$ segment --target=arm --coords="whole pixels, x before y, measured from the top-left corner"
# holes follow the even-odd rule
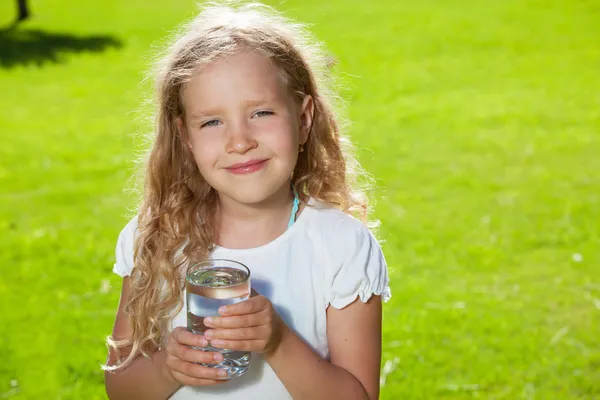
[[[113,372],[105,371],[105,384],[107,395],[111,400],[132,399],[165,400],[180,386],[170,375],[165,367],[165,350],[156,351],[149,359],[139,355],[131,365],[122,371]],[[129,334],[129,325],[123,309],[129,297],[130,289],[130,277],[124,277],[122,291],[112,336],[117,339],[125,337]],[[116,364],[116,354],[110,348],[107,365],[112,365]]]
[[[224,381],[216,381],[218,371],[194,364],[194,362],[213,363],[223,359],[215,359],[215,353],[191,349],[190,345],[206,346],[207,342],[201,336],[192,334],[183,328],[176,328],[171,334],[166,348],[154,352],[149,359],[139,355],[130,366],[116,372],[105,372],[105,386],[108,397],[112,400],[164,400],[178,390],[182,384],[199,386],[219,384]],[[130,331],[129,323],[122,309],[128,300],[130,292],[130,278],[125,277],[112,336],[117,339],[126,337]],[[116,354],[110,349],[107,365],[112,365],[116,364]]]
[[[381,300],[379,296],[372,296],[366,304],[358,300],[341,310],[329,307],[327,311],[327,334],[330,352],[330,362],[320,357],[289,328],[285,326],[281,341],[274,353],[266,359],[295,400],[312,399],[355,399],[374,400],[379,398],[379,385],[381,354]]]
[[[106,392],[109,399],[114,400],[165,400],[181,386],[173,378],[168,376],[163,372],[166,358],[165,351],[161,350],[154,353],[150,359],[140,356],[127,368],[123,371],[113,373],[109,372],[105,372],[105,380]]]

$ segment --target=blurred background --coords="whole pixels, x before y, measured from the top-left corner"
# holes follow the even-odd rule
[[[600,2],[580,0],[416,0],[291,0],[283,2],[268,1],[289,16],[309,23],[336,59],[351,128],[363,164],[376,179],[375,214],[382,222],[380,236],[391,271],[393,298],[385,307],[382,386],[382,399],[600,399]],[[178,24],[194,15],[195,3],[189,0],[72,2],[31,0],[29,17],[16,25],[17,1],[0,2],[0,271],[0,399],[105,399],[101,366],[105,359],[104,337],[111,333],[121,280],[111,273],[117,236],[137,199],[127,192],[143,142],[139,136],[151,130],[145,101],[152,95],[152,82],[141,83],[155,53]]]

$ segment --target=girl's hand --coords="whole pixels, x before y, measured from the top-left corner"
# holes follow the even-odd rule
[[[253,291],[254,297],[242,302],[222,307],[219,310],[220,317],[209,317],[204,319],[204,323],[207,327],[214,328],[205,331],[205,336],[213,347],[234,350],[255,352],[270,355],[275,351],[279,344],[283,331],[286,327],[284,322],[277,313],[272,304],[267,298]]]
[[[195,363],[215,364],[223,360],[223,356],[219,353],[204,351],[192,348],[189,346],[204,347],[208,344],[206,340],[203,336],[195,334],[182,327],[177,327],[170,334],[166,348],[166,366],[168,373],[175,381],[181,385],[202,386],[209,385],[213,385],[225,382],[226,376],[226,372],[221,370],[205,367]]]

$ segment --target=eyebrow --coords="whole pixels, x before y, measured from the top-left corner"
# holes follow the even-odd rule
[[[205,118],[211,116],[221,114],[221,109],[215,108],[216,109],[204,110],[198,110],[190,114],[190,118],[193,120],[197,120]],[[270,105],[276,103],[275,99],[268,99],[264,100],[247,100],[242,103],[243,107],[249,108],[263,106],[268,104]]]

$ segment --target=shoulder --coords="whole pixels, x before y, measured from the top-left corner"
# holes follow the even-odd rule
[[[115,254],[115,263],[112,271],[123,277],[130,275],[133,268],[134,263],[133,259],[135,239],[137,235],[138,217],[136,216],[130,220],[120,232],[118,237]]]
[[[118,243],[122,244],[129,243],[133,246],[133,243],[138,232],[138,215],[130,219],[127,223],[122,229],[119,234]]]
[[[323,265],[325,284],[328,288],[326,297],[327,303],[338,309],[343,308],[350,304],[358,297],[365,303],[373,294],[382,296],[383,302],[390,298],[389,281],[386,261],[381,248],[371,231],[363,222],[344,212],[333,208],[317,205],[311,208],[311,216],[312,235],[320,237],[325,258]]]
[[[375,239],[371,231],[367,225],[353,216],[338,209],[319,203],[314,203],[309,206],[313,215],[311,219],[311,227],[320,233],[325,243],[329,244],[338,243],[347,245],[350,242]]]
[[[136,215],[128,221],[124,227],[121,231],[121,234],[125,234],[130,235],[134,234],[137,230],[138,226],[138,219],[139,219],[138,215]]]
[[[327,264],[335,269],[343,264],[352,264],[356,258],[368,255],[383,259],[382,250],[377,240],[367,225],[353,216],[332,207],[318,203],[313,203],[310,207],[309,230],[308,234],[312,241],[318,240],[326,259]]]

